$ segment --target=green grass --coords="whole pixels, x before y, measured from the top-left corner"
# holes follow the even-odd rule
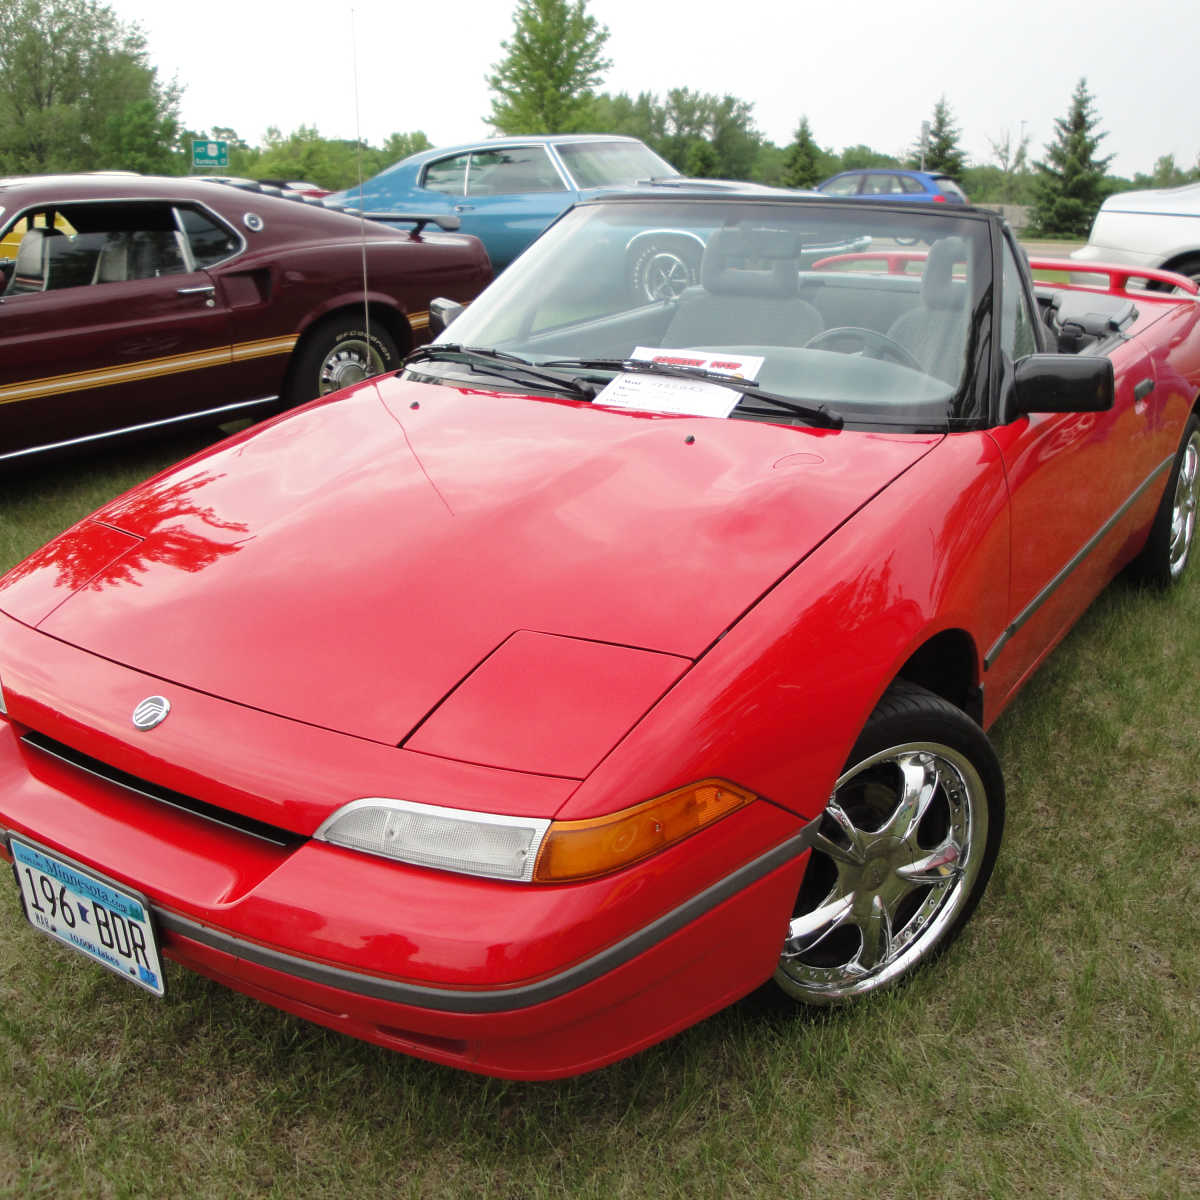
[[[8,568],[68,526],[105,502],[165,467],[211,442],[213,437],[193,432],[151,442],[135,448],[104,452],[72,462],[49,465],[39,464],[6,474],[0,473],[0,572]]]
[[[1167,595],[1116,584],[1105,593],[992,732],[1008,777],[1009,817],[999,865],[979,911],[951,952],[901,989],[852,1011],[818,1017],[790,1014],[753,997],[648,1052],[589,1077],[555,1084],[513,1084],[473,1077],[357,1043],[264,1007],[169,965],[169,1000],[160,1003],[43,938],[19,918],[15,889],[0,882],[0,1196],[89,1196],[708,1197],[1188,1197],[1200,1194],[1200,793],[1197,766],[1200,726],[1200,571]],[[97,503],[191,446],[175,443],[96,464],[46,470],[0,486],[0,565],[6,565]]]

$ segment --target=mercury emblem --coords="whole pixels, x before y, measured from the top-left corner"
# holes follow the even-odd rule
[[[160,724],[169,714],[171,707],[169,700],[162,696],[156,695],[143,700],[133,709],[132,720],[133,725],[140,730],[149,730]]]

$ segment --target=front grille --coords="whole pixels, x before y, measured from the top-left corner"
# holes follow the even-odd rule
[[[291,849],[307,840],[302,836],[258,820],[241,815],[139,778],[83,753],[35,731],[29,731],[21,737],[23,743],[38,751],[132,793],[189,813],[202,819],[280,847]]]

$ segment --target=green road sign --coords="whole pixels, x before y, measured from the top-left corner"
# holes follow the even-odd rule
[[[192,168],[228,168],[229,164],[228,142],[223,140],[192,140]]]

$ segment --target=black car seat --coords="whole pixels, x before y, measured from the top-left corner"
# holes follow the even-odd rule
[[[967,243],[962,237],[948,237],[933,243],[927,257],[922,276],[919,307],[900,316],[888,329],[888,336],[908,350],[928,374],[955,384],[962,374],[968,319],[968,288],[965,281],[953,279],[955,267],[967,262]]]
[[[725,227],[712,232],[702,258],[699,284],[684,291],[662,338],[665,347],[737,346],[802,346],[825,328],[818,309],[798,296],[800,249],[796,235],[782,230]]]

